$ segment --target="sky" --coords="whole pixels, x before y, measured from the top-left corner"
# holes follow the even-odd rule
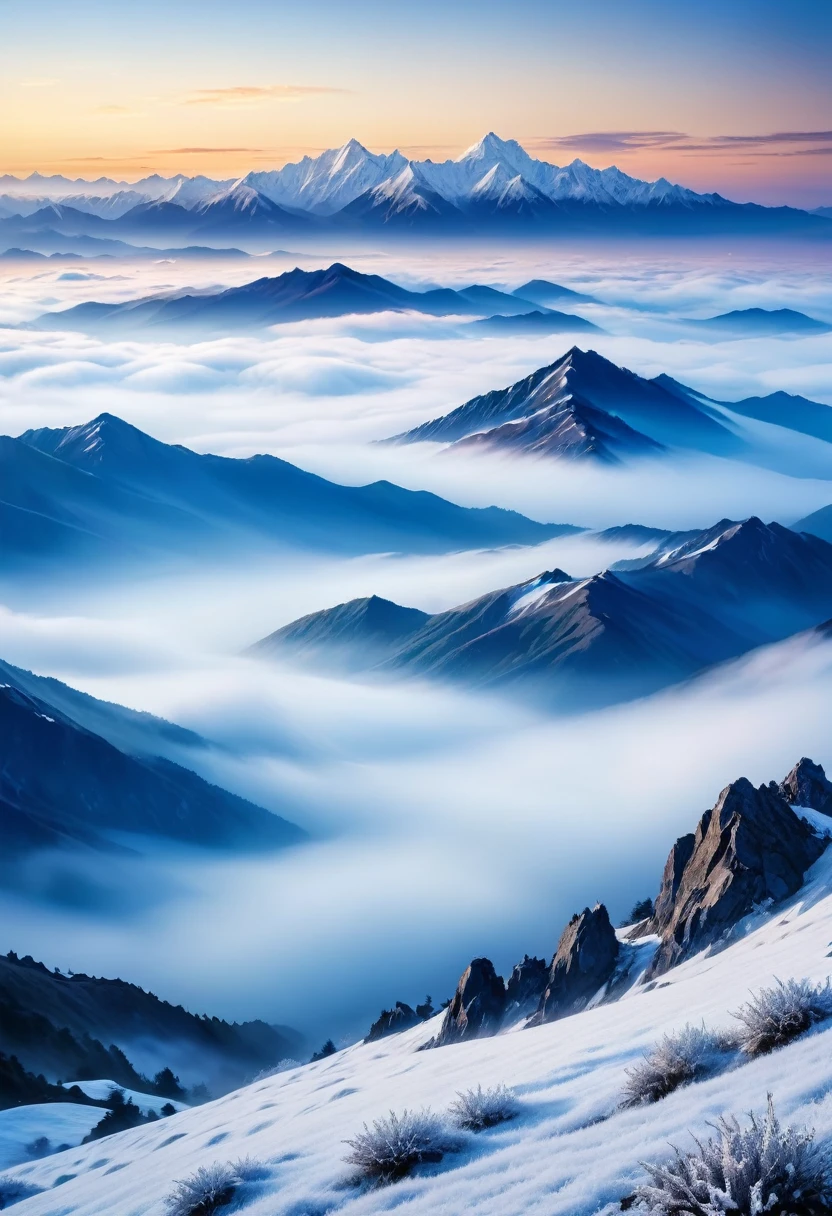
[[[377,0],[308,0],[302,5],[281,0],[176,0],[127,0],[118,7],[100,0],[0,0],[0,172],[135,179],[149,172],[234,176],[282,164],[356,138],[376,152],[399,148],[415,158],[454,158],[490,129],[561,165],[579,156],[598,168],[613,163],[639,177],[665,176],[699,190],[717,190],[729,197],[773,204],[832,205],[832,6],[817,0],[696,0],[669,5],[662,0],[585,0],[580,4],[547,0],[431,0],[390,4]]]

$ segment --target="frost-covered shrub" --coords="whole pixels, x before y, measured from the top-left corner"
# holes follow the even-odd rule
[[[17,1178],[3,1174],[0,1178],[0,1211],[42,1192],[42,1188]]]
[[[445,1153],[459,1146],[444,1120],[427,1109],[416,1112],[404,1110],[400,1116],[392,1111],[387,1117],[375,1121],[370,1128],[366,1123],[362,1132],[346,1142],[351,1150],[344,1160],[356,1167],[359,1179],[382,1184],[389,1183],[406,1176],[419,1164],[440,1161]]]
[[[832,1016],[832,989],[828,980],[821,986],[805,980],[776,981],[774,987],[763,989],[755,995],[733,1015],[742,1024],[738,1036],[739,1044],[745,1053],[752,1056],[764,1054],[790,1042],[819,1022]]]
[[[187,1178],[175,1182],[174,1189],[167,1199],[167,1216],[210,1216],[231,1202],[239,1188],[246,1183],[258,1181],[266,1177],[269,1171],[262,1163],[247,1157],[234,1162],[216,1162],[209,1166],[200,1168]]]
[[[235,1174],[239,1184],[261,1181],[269,1177],[270,1171],[263,1161],[247,1156],[229,1163],[229,1167]]]
[[[622,1096],[622,1106],[628,1107],[655,1102],[666,1096],[679,1087],[719,1071],[727,1063],[733,1044],[725,1035],[721,1035],[702,1027],[686,1025],[682,1030],[664,1036],[645,1056],[643,1060],[627,1071],[627,1077]]]
[[[695,1141],[697,1150],[684,1154],[677,1150],[668,1164],[644,1164],[651,1180],[637,1188],[628,1206],[652,1216],[672,1216],[683,1213],[700,1216],[818,1216],[828,1212],[832,1194],[832,1162],[828,1151],[814,1143],[813,1133],[779,1125],[769,1094],[767,1113],[761,1120],[752,1113],[750,1126],[742,1130],[735,1118],[721,1119],[714,1129],[717,1134],[705,1142]]]
[[[449,1108],[449,1114],[453,1123],[460,1128],[473,1131],[479,1131],[513,1119],[519,1112],[519,1104],[513,1092],[502,1083],[494,1087],[484,1090],[479,1084],[476,1089],[458,1093],[456,1099]]]

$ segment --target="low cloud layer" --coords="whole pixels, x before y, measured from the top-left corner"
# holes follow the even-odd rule
[[[771,648],[680,690],[627,706],[568,719],[546,718],[524,704],[426,683],[358,684],[255,662],[239,654],[250,643],[302,613],[373,592],[433,612],[560,565],[576,577],[593,573],[635,550],[578,536],[537,546],[439,557],[283,558],[128,585],[22,589],[14,605],[0,608],[0,656],[122,704],[164,715],[204,734],[219,746],[196,761],[205,775],[295,819],[313,832],[311,844],[277,857],[240,862],[164,850],[109,866],[49,863],[37,898],[0,896],[6,947],[55,965],[128,978],[191,1007],[238,1018],[259,1015],[320,1034],[361,1031],[383,1003],[446,996],[471,956],[487,953],[503,971],[527,951],[549,956],[570,913],[601,898],[620,919],[634,899],[655,893],[668,849],[734,777],[779,778],[802,753],[832,764],[827,725],[832,711],[832,646],[798,641]],[[561,338],[471,339],[457,320],[385,315],[281,327],[264,334],[188,344],[156,339],[106,342],[72,333],[0,329],[0,409],[3,432],[78,423],[108,409],[166,441],[237,456],[268,450],[346,483],[386,478],[473,505],[497,503],[543,518],[598,527],[631,521],[681,528],[754,513],[788,522],[832,500],[832,466],[823,446],[748,427],[761,451],[769,444],[772,469],[701,459],[606,472],[564,463],[476,460],[369,444],[551,363],[571,342]],[[422,251],[411,256],[360,254],[343,259],[410,285],[484,283],[514,287],[532,277],[547,277],[607,301],[580,310],[610,331],[590,345],[643,376],[665,372],[715,397],[730,399],[781,388],[831,402],[832,339],[707,344],[680,338],[675,320],[753,306],[791,306],[832,320],[829,278],[793,258],[732,266],[728,259],[620,256],[615,262],[564,251]],[[0,319],[10,326],[86,298],[125,299],[159,290],[248,280],[295,264],[271,259],[233,267],[88,265],[101,279],[64,278],[66,266],[5,275]],[[323,250],[318,266],[344,252]]]

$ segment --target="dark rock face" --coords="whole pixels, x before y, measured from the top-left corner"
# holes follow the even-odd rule
[[[422,1019],[409,1005],[397,1001],[395,1007],[391,1010],[382,1010],[380,1016],[372,1025],[364,1041],[368,1043],[376,1041],[395,1033],[409,1029],[418,1024]]]
[[[832,784],[826,776],[823,767],[804,756],[779,785],[779,793],[790,804],[814,809],[822,813],[832,816]]]
[[[693,853],[695,837],[692,832],[677,839],[671,850],[664,868],[659,895],[656,899],[652,921],[645,929],[649,932],[656,932],[655,926],[669,922],[684,871]]]
[[[434,1046],[441,1046],[477,1037],[492,1035],[500,1028],[506,1004],[506,993],[503,979],[497,975],[490,960],[483,958],[473,960],[461,977],[455,994],[448,1008],[439,1034],[434,1041]]]
[[[548,1022],[578,1011],[586,1005],[612,977],[619,954],[619,944],[605,906],[600,904],[592,909],[587,908],[581,913],[573,916],[562,935],[548,972],[547,982],[533,1023]]]
[[[548,982],[549,970],[545,960],[525,955],[522,961],[514,966],[506,987],[506,1003],[505,1018],[517,1021],[532,1014],[537,1010]]]
[[[717,940],[762,901],[786,899],[800,888],[805,872],[824,851],[825,843],[792,810],[781,794],[764,785],[756,789],[743,777],[723,790],[714,808],[703,815],[693,837],[683,837],[676,843],[667,863],[650,931],[660,934],[662,940],[649,972],[656,976]]]

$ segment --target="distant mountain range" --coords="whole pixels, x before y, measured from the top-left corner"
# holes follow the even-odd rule
[[[409,491],[384,481],[358,487],[338,485],[268,454],[239,459],[197,453],[181,446],[164,444],[109,413],[79,427],[28,431],[17,439],[0,436],[0,470],[3,488],[0,504],[0,579],[13,582],[21,576],[76,571],[105,563],[110,570],[131,563],[193,560],[201,557],[307,548],[334,553],[407,552],[448,552],[459,549],[535,543],[571,530],[564,526],[540,524],[509,510],[463,508],[429,493]]]
[[[608,571],[577,581],[561,570],[547,571],[526,582],[489,593],[459,607],[430,616],[372,596],[312,614],[283,627],[251,648],[256,655],[382,675],[411,674],[458,680],[481,687],[524,687],[555,706],[583,707],[647,694],[756,647],[817,625],[832,616],[832,544],[753,517],[739,524],[726,520],[699,534],[662,538],[652,557],[629,571]]]
[[[158,295],[118,304],[87,302],[66,310],[42,315],[37,323],[44,328],[75,328],[100,332],[131,332],[145,328],[165,329],[180,333],[224,333],[237,328],[247,329],[300,320],[389,311],[413,311],[433,316],[462,316],[513,318],[522,325],[533,316],[554,327],[550,332],[600,332],[598,327],[578,316],[544,309],[517,293],[505,293],[489,286],[474,284],[459,290],[444,288],[413,292],[377,275],[364,274],[338,262],[325,269],[308,271],[297,268],[280,275],[214,293]],[[569,291],[551,283],[553,293]]]
[[[306,834],[289,821],[203,780],[196,773],[158,754],[164,747],[154,747],[153,736],[178,731],[169,724],[85,697],[60,684],[0,662],[0,832],[4,865],[30,850],[76,845],[109,850],[123,833],[208,847],[261,850],[299,843]],[[109,741],[115,736],[123,737],[133,718],[132,748]]]
[[[573,347],[564,356],[508,387],[476,396],[448,413],[385,441],[391,444],[429,442],[449,445],[453,449],[515,452],[616,463],[637,457],[658,456],[671,447],[754,461],[754,450],[740,433],[740,420],[747,416],[832,443],[832,407],[781,392],[732,402],[718,402],[662,374],[649,380],[619,366],[594,351]]]
[[[801,312],[786,308],[773,310],[751,308],[743,310],[738,310],[703,320],[690,320],[687,324],[712,333],[719,337],[737,337],[802,336],[832,332],[832,327]]]
[[[563,168],[532,157],[518,143],[489,134],[453,161],[410,160],[398,151],[377,156],[352,139],[342,147],[276,170],[253,172],[233,182],[179,175],[168,180],[155,175],[131,184],[102,179],[92,183],[34,174],[23,181],[8,175],[0,179],[0,247],[44,238],[45,234],[126,241],[227,241],[263,247],[280,235],[356,231],[465,234],[474,232],[661,233],[788,233],[829,238],[832,226],[827,216],[793,209],[733,203],[716,194],[700,194],[664,179],[646,183],[612,167],[598,171],[577,159]]]

